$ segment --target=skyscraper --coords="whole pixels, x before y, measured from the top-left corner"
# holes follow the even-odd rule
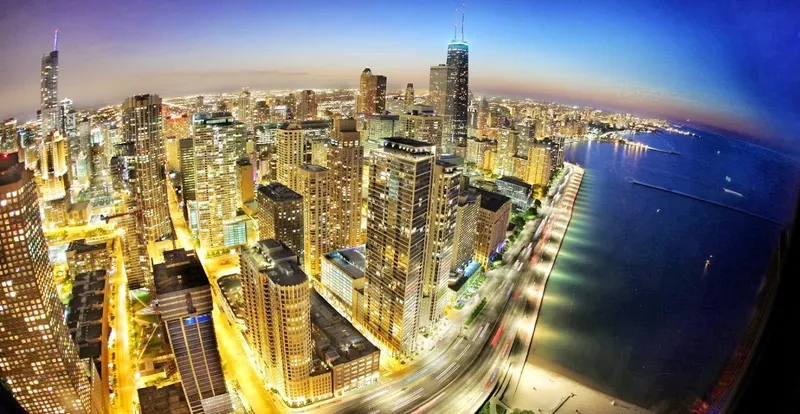
[[[475,241],[478,216],[478,210],[480,201],[478,193],[474,191],[463,191],[459,194],[453,245],[453,249],[451,265],[451,271],[455,271],[467,265],[471,260],[474,254],[474,245]]]
[[[299,92],[297,98],[297,113],[294,119],[299,120],[313,119],[317,118],[317,103],[315,93],[313,90],[304,90]]]
[[[373,75],[370,68],[365,68],[360,77],[360,85],[357,108],[357,113],[370,114],[380,114],[385,111],[386,93],[386,86],[387,80],[385,76],[379,75]]]
[[[331,170],[332,187],[331,191],[333,224],[336,233],[333,239],[334,249],[338,249],[361,244],[361,210],[364,148],[361,144],[361,136],[356,129],[355,119],[335,119],[331,143],[327,156],[327,167]]]
[[[461,174],[457,166],[442,160],[437,160],[434,165],[430,187],[430,206],[428,216],[428,225],[424,271],[422,287],[422,295],[419,318],[421,327],[432,327],[442,318],[447,299],[448,280],[454,254],[453,247],[457,215],[459,184]]]
[[[5,230],[0,233],[0,328],[0,374],[16,400],[30,413],[48,413],[53,412],[92,413],[89,379],[79,360],[78,353],[68,332],[62,306],[57,296],[40,219],[37,193],[31,172],[19,162],[18,153],[0,156],[0,212]]]
[[[122,106],[123,141],[134,147],[134,162],[132,166],[135,170],[135,176],[134,197],[142,216],[145,239],[148,244],[158,241],[172,234],[172,229],[168,209],[165,165],[166,161],[164,152],[163,125],[161,107],[161,98],[156,95],[148,94],[136,96],[126,99]]]
[[[248,328],[245,335],[250,346],[262,364],[261,370],[265,372],[270,383],[286,401],[293,405],[302,403],[311,397],[310,380],[312,356],[310,286],[309,279],[299,266],[297,255],[279,240],[260,240],[253,248],[243,248],[241,254],[242,289],[246,305],[243,317]]]
[[[243,88],[239,95],[238,105],[237,110],[237,115],[236,119],[240,122],[246,125],[250,125],[252,121],[252,108],[251,93],[247,88]]]
[[[212,293],[208,278],[199,260],[192,250],[177,249],[164,252],[165,262],[153,266],[157,310],[166,330],[178,369],[187,402],[192,413],[219,414],[232,412],[232,403],[227,391],[221,364],[212,317]]]
[[[197,204],[198,228],[198,239],[203,248],[211,250],[225,247],[223,235],[223,223],[236,217],[240,194],[238,190],[236,161],[244,156],[245,124],[235,120],[230,114],[195,114],[193,121],[195,176],[195,192]]]
[[[549,182],[551,175],[552,159],[550,149],[546,143],[542,142],[538,142],[529,147],[528,164],[528,172],[525,181],[531,184],[543,186]]]
[[[303,225],[304,259],[303,263],[305,272],[319,282],[322,255],[334,249],[331,238],[336,233],[332,220],[331,207],[332,173],[327,168],[312,164],[304,164],[296,170],[298,189],[298,193],[303,197]]]
[[[6,154],[20,151],[19,133],[17,127],[17,121],[13,117],[0,122],[0,154]]]
[[[444,64],[430,67],[429,89],[428,98],[428,104],[434,107],[437,115],[442,116],[446,116],[446,105],[448,93],[448,79],[450,79],[450,67]]]
[[[474,254],[474,259],[486,268],[492,255],[498,251],[506,237],[506,232],[510,216],[511,206],[511,202],[510,198],[500,194],[479,189],[475,189],[480,196],[480,202],[478,213],[477,227],[475,231]]]
[[[415,96],[413,83],[408,83],[405,90],[404,99],[405,105],[409,106],[414,105]]]
[[[296,168],[304,164],[305,144],[304,132],[299,123],[282,124],[277,131],[277,135],[276,139],[278,160],[277,169],[277,180],[281,183],[293,190],[297,191],[295,178],[296,174]]]
[[[420,107],[413,107],[408,111],[399,115],[399,121],[396,130],[396,135],[417,140],[428,142],[436,146],[437,153],[441,153],[443,149],[442,144],[442,140],[443,126],[444,122],[442,117],[434,114],[429,108],[422,107],[424,110],[416,109]]]
[[[267,185],[259,186],[255,194],[258,207],[258,218],[259,240],[276,239],[283,242],[302,259],[304,253],[303,226],[303,199],[301,195],[280,183],[274,182]]]
[[[462,17],[462,29],[460,42],[456,38],[456,33],[454,33],[454,39],[448,44],[447,55],[447,66],[450,68],[448,84],[452,86],[452,89],[448,90],[446,109],[452,116],[452,135],[453,144],[464,144],[467,137],[467,111],[469,103],[469,82],[468,78],[469,72],[468,68],[469,56],[469,52],[468,43],[464,40],[463,23],[463,14]]]
[[[366,250],[367,256],[366,284],[367,308],[363,324],[378,340],[397,354],[404,354],[416,349],[418,329],[419,305],[425,255],[426,231],[434,148],[432,144],[406,138],[387,138],[382,149],[372,153],[369,175],[368,217]]]
[[[53,49],[49,54],[43,56],[41,60],[41,87],[40,91],[41,115],[41,125],[40,136],[45,137],[49,135],[54,131],[59,129],[61,120],[59,113],[58,88],[59,54],[57,49],[58,37],[58,31],[55,30]]]

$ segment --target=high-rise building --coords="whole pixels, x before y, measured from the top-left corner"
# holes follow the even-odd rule
[[[412,107],[406,112],[399,115],[399,122],[395,132],[397,136],[405,137],[427,142],[436,146],[437,153],[441,153],[443,149],[442,146],[443,118],[437,115],[433,112],[432,107]]]
[[[478,118],[477,123],[478,135],[476,136],[482,137],[486,137],[487,133],[489,112],[490,112],[489,104],[485,97],[482,97],[478,105]]]
[[[511,201],[508,197],[492,192],[487,191],[480,189],[476,189],[480,197],[480,202],[474,246],[474,260],[478,261],[485,269],[488,265],[489,259],[499,250],[506,237],[506,232],[510,216],[511,206]]]
[[[17,126],[17,121],[13,117],[0,122],[0,153],[6,154],[20,151],[21,146],[19,140],[20,138]]]
[[[254,200],[254,192],[253,167],[250,161],[246,159],[240,159],[236,161],[237,177],[237,188],[239,189],[240,199],[236,202],[243,204],[251,202]]]
[[[493,165],[492,154],[497,150],[497,142],[492,140],[477,138],[475,139],[467,139],[467,151],[465,159],[465,162],[474,164],[474,168],[482,170],[493,170]]]
[[[313,90],[303,90],[297,94],[297,112],[294,119],[299,120],[313,119],[317,118],[317,103],[315,93]]]
[[[163,322],[174,356],[187,402],[192,413],[219,414],[232,412],[232,402],[227,390],[221,364],[211,312],[213,305],[211,287],[206,273],[194,252],[180,249],[163,252],[165,262],[153,266],[154,280],[158,314]]]
[[[327,155],[327,166],[331,172],[332,187],[331,192],[332,204],[331,213],[333,218],[331,223],[335,230],[335,234],[332,239],[333,248],[337,249],[361,244],[361,210],[364,148],[361,144],[361,136],[356,129],[356,122],[352,119],[335,119],[334,124],[331,145]]]
[[[467,133],[468,137],[474,137],[478,136],[478,131],[477,127],[478,123],[478,107],[474,105],[469,105],[468,109],[467,126]]]
[[[351,320],[361,320],[361,311],[364,305],[364,291],[365,281],[364,274],[366,262],[364,245],[336,250],[325,254],[322,261],[321,283],[329,293],[333,295],[339,306]]]
[[[245,335],[252,349],[262,364],[261,368],[267,375],[269,382],[290,405],[301,404],[312,397],[310,377],[312,358],[310,287],[309,279],[300,268],[297,256],[285,244],[275,240],[263,240],[251,248],[243,248],[241,254],[242,288],[245,299],[245,322],[248,328]]]
[[[448,44],[446,65],[450,68],[448,84],[452,86],[452,89],[448,90],[447,97],[446,111],[452,115],[452,135],[453,144],[464,144],[467,137],[467,111],[469,103],[469,69],[468,65],[469,59],[469,50],[468,43],[464,40],[463,27],[463,14],[462,16],[462,27],[461,40],[457,41],[454,32],[454,39]]]
[[[529,147],[528,164],[528,173],[525,181],[531,184],[543,186],[549,182],[552,171],[552,159],[550,149],[546,143],[542,142],[538,142]]]
[[[387,138],[382,149],[372,153],[369,175],[369,185],[366,251],[367,255],[366,287],[367,309],[364,319],[364,325],[378,341],[388,347],[396,354],[404,354],[414,350],[417,342],[419,309],[425,254],[431,174],[435,149],[431,144],[407,138]]]
[[[409,106],[414,105],[415,96],[413,83],[408,83],[405,90],[404,97],[404,102],[406,106]]]
[[[0,244],[3,252],[0,256],[0,310],[0,376],[13,396],[25,410],[31,413],[100,413],[100,407],[92,407],[90,392],[90,380],[79,359],[78,353],[67,329],[64,312],[57,295],[40,218],[37,193],[32,172],[24,168],[15,152],[0,157],[0,220],[6,230],[0,232]]]
[[[437,160],[433,167],[430,189],[430,206],[428,216],[428,224],[426,248],[419,322],[421,327],[433,328],[442,317],[447,300],[448,280],[454,254],[453,247],[457,215],[459,185],[461,174],[457,166],[442,160]]]
[[[240,198],[237,183],[237,161],[244,156],[245,125],[235,119],[229,114],[194,114],[193,127],[195,174],[195,198],[197,202],[198,236],[201,247],[211,250],[224,247],[223,228],[224,223],[235,218]]]
[[[132,166],[135,170],[134,197],[143,221],[143,229],[147,243],[150,244],[172,235],[172,228],[168,208],[165,166],[166,160],[164,151],[163,128],[161,105],[161,97],[151,94],[136,96],[126,99],[122,106],[123,142],[133,146],[134,150],[133,162]]]
[[[48,54],[43,56],[41,60],[41,87],[40,91],[41,115],[41,122],[40,137],[48,137],[52,132],[60,129],[61,118],[59,112],[60,108],[58,98],[59,53],[57,49],[58,36],[58,32],[56,29],[53,47],[53,51]]]
[[[383,139],[395,136],[395,132],[399,118],[397,115],[368,115],[364,115],[364,119],[360,122],[359,129],[364,147],[365,151],[365,156],[369,156],[372,151],[379,149],[383,146]]]
[[[304,253],[303,200],[301,195],[280,183],[274,182],[267,185],[259,186],[255,196],[258,206],[258,218],[259,240],[276,239],[283,242],[302,259]]]
[[[472,260],[474,253],[474,247],[478,217],[478,210],[480,203],[480,195],[474,191],[462,191],[459,196],[458,201],[456,220],[453,245],[453,259],[451,262],[451,271],[462,269]]]
[[[381,114],[385,111],[386,97],[386,86],[387,80],[385,76],[379,75],[373,75],[371,69],[367,68],[362,73],[360,79],[360,87],[357,108],[357,113],[370,114]]]
[[[517,143],[517,131],[511,128],[504,127],[499,129],[497,136],[497,149],[494,172],[500,176],[513,175],[514,171],[514,157],[516,153]]]
[[[39,157],[38,166],[39,190],[43,201],[47,202],[65,199],[69,187],[68,174],[69,170],[68,155],[68,148],[66,139],[58,130],[54,130],[42,140],[38,150]]]
[[[109,220],[116,226],[122,244],[123,256],[126,277],[130,289],[138,288],[151,283],[146,283],[150,278],[150,262],[147,252],[147,244],[144,238],[143,224],[135,200],[125,195],[130,192],[132,186],[127,177],[129,168],[124,157],[113,157],[110,162],[112,185],[115,193],[121,195],[121,200],[114,212],[115,217]]]
[[[450,67],[444,64],[430,67],[430,72],[428,98],[428,104],[434,107],[437,115],[442,116],[446,115],[445,107],[446,105],[448,93],[448,79],[450,79]]]
[[[182,192],[184,201],[191,200],[195,200],[195,188],[196,184],[195,171],[194,140],[191,136],[190,137],[179,140],[180,163],[180,167],[182,182]]]
[[[243,88],[239,95],[236,119],[243,124],[248,125],[252,122],[252,118],[253,118],[251,94],[248,88]]]
[[[332,222],[331,206],[332,175],[330,169],[312,164],[304,164],[296,170],[298,186],[298,192],[303,198],[303,213],[304,269],[314,280],[319,281],[322,255],[334,249],[332,244],[331,236],[335,234],[335,229]]]
[[[297,191],[295,177],[297,168],[305,163],[304,157],[305,153],[305,145],[304,132],[299,123],[290,123],[282,125],[278,130],[276,140],[278,161],[277,168],[277,180],[281,183],[293,190]]]

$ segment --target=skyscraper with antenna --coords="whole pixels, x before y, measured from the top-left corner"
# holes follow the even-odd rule
[[[459,145],[465,145],[467,136],[467,122],[469,99],[469,48],[464,35],[464,15],[462,11],[461,20],[461,39],[457,38],[457,31],[458,21],[455,22],[454,35],[453,40],[448,44],[446,64],[449,68],[448,79],[448,88],[445,109],[445,117],[448,124],[444,130],[450,133],[449,140],[450,146]]]
[[[58,30],[55,29],[53,47],[53,51],[43,56],[41,62],[41,87],[40,91],[41,101],[41,136],[46,137],[55,130],[57,130],[60,123],[58,93],[58,74],[59,70],[58,63]]]

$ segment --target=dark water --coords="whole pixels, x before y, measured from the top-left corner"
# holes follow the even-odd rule
[[[566,159],[587,168],[574,215],[549,282],[534,339],[534,356],[612,395],[651,409],[679,406],[705,392],[713,384],[742,333],[764,271],[782,226],[718,206],[629,183],[632,179],[669,188],[730,205],[786,223],[791,221],[800,179],[797,161],[752,145],[708,134],[695,138],[667,133],[637,136],[633,139],[655,147],[680,151],[680,156],[645,151],[608,143],[578,143],[567,147]],[[743,197],[725,193],[723,187],[741,193]],[[711,266],[704,272],[705,262],[712,254]]]

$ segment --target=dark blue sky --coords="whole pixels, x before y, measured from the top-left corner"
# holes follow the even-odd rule
[[[355,86],[364,66],[387,76],[391,87],[400,87],[412,81],[419,90],[427,89],[428,66],[444,62],[446,44],[452,36],[454,9],[461,6],[466,12],[466,38],[471,44],[470,85],[473,92],[558,100],[682,119],[755,135],[758,143],[779,148],[795,147],[800,120],[800,79],[800,6],[797,1],[658,1],[560,0],[468,2],[407,0],[402,2],[324,1],[187,1],[183,0],[77,1],[8,0],[0,11],[0,116],[32,115],[38,104],[39,57],[50,48],[53,28],[61,29],[61,96],[71,96],[79,107],[121,101],[126,95],[143,92],[171,95],[236,90],[245,84],[254,88]]]

